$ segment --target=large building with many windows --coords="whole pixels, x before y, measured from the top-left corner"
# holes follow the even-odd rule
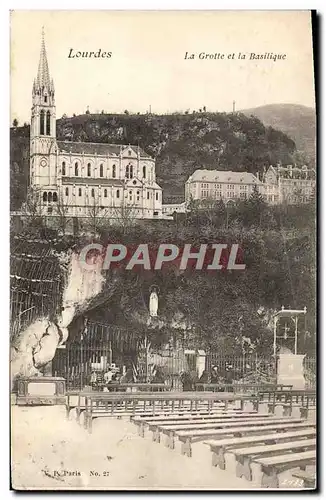
[[[274,204],[285,203],[290,204],[307,203],[313,197],[316,183],[316,173],[314,169],[310,169],[306,166],[300,167],[294,167],[290,165],[284,167],[279,165],[275,167],[270,166],[262,176],[262,181],[252,173],[242,172],[222,171],[198,169],[187,180],[185,186],[185,199],[187,204],[191,200],[203,200],[207,199],[214,200],[221,200],[225,203],[231,203],[239,199],[244,200],[249,198],[255,188],[260,193],[268,204]]]
[[[38,193],[40,200],[40,209],[43,213],[54,214],[64,208],[67,214],[74,216],[86,216],[95,209],[102,216],[119,217],[123,211],[129,211],[130,215],[136,218],[159,218],[162,214],[162,188],[156,183],[155,160],[138,146],[83,142],[57,141],[56,136],[56,112],[54,83],[50,76],[43,33],[38,73],[33,85],[30,142],[30,184]]]
[[[315,191],[316,179],[316,173],[314,169],[310,169],[306,166],[298,167],[294,167],[291,165],[285,166],[277,165],[276,167],[270,166],[264,175],[265,192],[266,200],[269,204],[288,203],[286,204],[307,203],[313,196]]]
[[[259,193],[264,194],[264,185],[256,176],[250,173],[244,172],[220,171],[199,169],[192,174],[186,182],[185,187],[185,199],[187,204],[191,199],[196,200],[210,199],[221,200],[226,203],[233,202],[238,199],[247,199],[256,187]]]

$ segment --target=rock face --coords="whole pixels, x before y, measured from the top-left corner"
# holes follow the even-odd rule
[[[11,303],[12,307],[11,328],[12,345],[11,352],[11,379],[13,384],[17,376],[31,376],[39,374],[41,369],[54,357],[57,347],[65,342],[68,336],[68,328],[76,313],[80,313],[87,305],[89,301],[100,293],[104,281],[101,272],[101,262],[94,266],[93,271],[85,271],[79,264],[77,255],[71,251],[64,253],[58,254],[49,242],[34,241],[25,243],[25,248],[23,252],[18,239],[12,253],[11,272],[12,281],[11,288]],[[25,319],[23,312],[31,312]]]
[[[122,115],[90,114],[62,118],[57,121],[57,140],[100,142],[123,144],[137,144],[156,159],[157,182],[163,187],[164,203],[183,201],[185,180],[198,168],[258,172],[262,172],[264,166],[281,162],[287,164],[292,162],[292,155],[295,150],[295,142],[280,131],[265,127],[258,118],[238,113],[234,114],[197,112],[190,114],[177,113],[170,115],[150,115],[126,114]],[[11,128],[11,204],[12,210],[19,208],[27,190],[29,166],[29,127]]]

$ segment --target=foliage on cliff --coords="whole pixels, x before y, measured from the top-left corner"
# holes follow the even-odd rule
[[[88,114],[71,117],[65,117],[57,120],[57,139],[64,140],[94,142],[103,142],[138,145],[156,159],[157,180],[163,189],[163,202],[184,201],[184,184],[188,177],[198,168],[256,172],[262,172],[264,167],[279,162],[286,164],[291,163],[296,147],[294,141],[283,133],[270,127],[265,127],[259,119],[253,116],[248,117],[240,113],[231,114],[223,113],[201,113],[189,114],[152,115],[124,114],[120,115],[100,114]],[[29,127],[18,127],[11,130],[11,158],[12,208],[18,208],[21,197],[20,186],[27,183],[29,144],[28,139]]]

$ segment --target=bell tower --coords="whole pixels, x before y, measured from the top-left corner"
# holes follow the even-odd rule
[[[42,35],[40,56],[37,76],[33,83],[30,136],[30,173],[31,185],[36,186],[51,186],[55,187],[57,182],[56,177],[56,118],[55,95],[53,80],[50,77],[44,38],[44,29],[42,29]]]

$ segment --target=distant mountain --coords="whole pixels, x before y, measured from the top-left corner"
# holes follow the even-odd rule
[[[316,115],[314,109],[306,106],[294,104],[272,104],[239,111],[248,116],[253,115],[260,119],[266,126],[271,126],[282,131],[295,141],[298,151],[305,152],[310,160],[315,162],[316,148],[315,150],[316,132]]]

